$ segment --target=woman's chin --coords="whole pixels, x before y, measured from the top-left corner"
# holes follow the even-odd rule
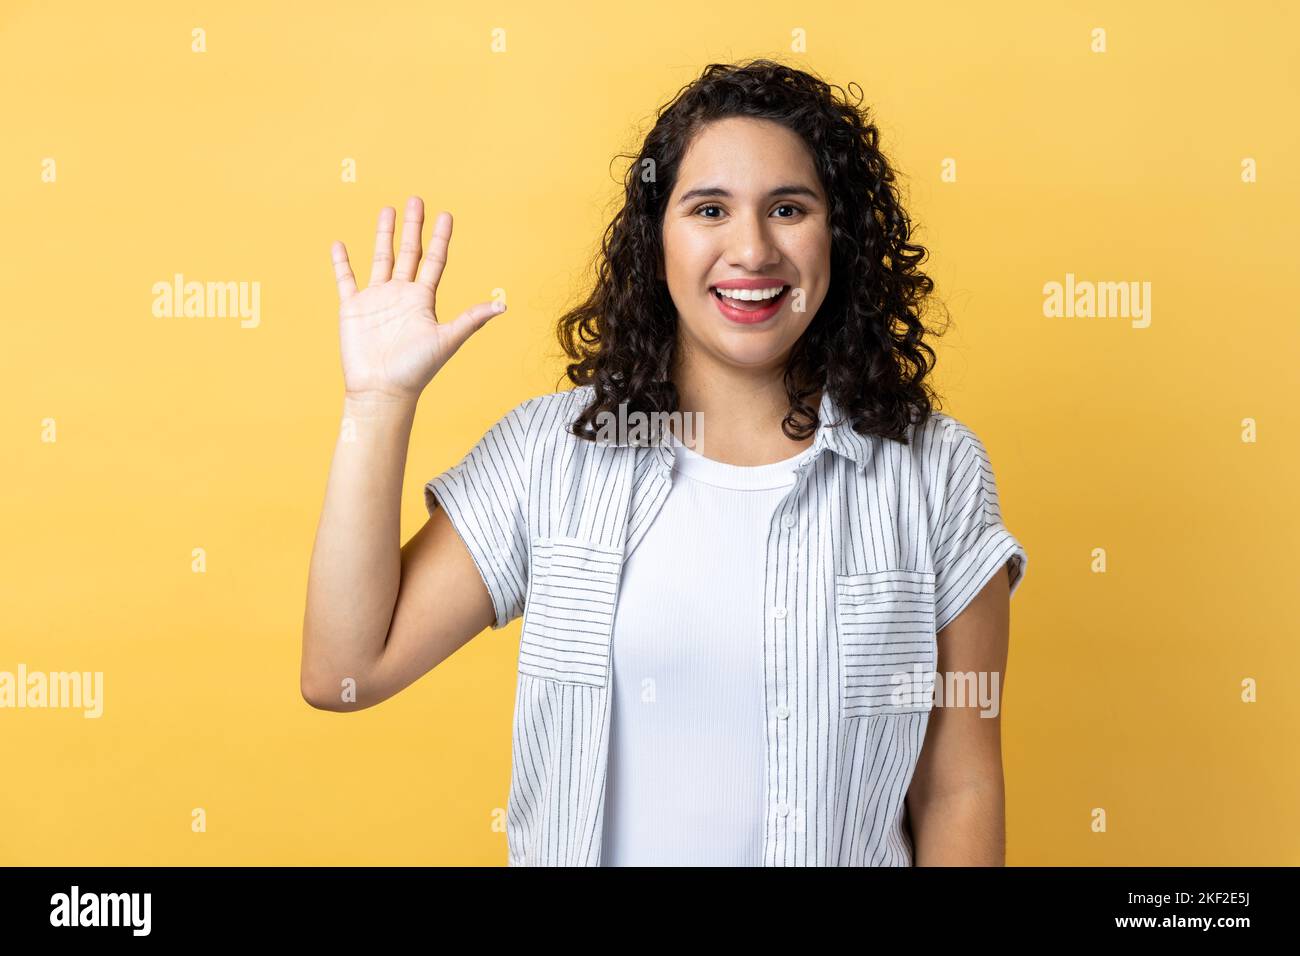
[[[728,364],[739,367],[760,369],[784,364],[789,349],[777,334],[763,335],[750,331],[742,335],[724,336],[722,341],[718,343],[717,351]]]
[[[780,312],[773,320],[752,325],[733,323],[713,314],[704,326],[683,322],[679,330],[690,340],[689,351],[703,350],[714,361],[730,366],[749,369],[765,369],[783,366],[793,344],[789,339],[792,330],[786,321],[789,317]]]

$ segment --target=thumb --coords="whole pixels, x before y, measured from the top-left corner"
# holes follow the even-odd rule
[[[504,311],[506,307],[504,301],[497,300],[492,302],[480,303],[469,308],[445,325],[452,350],[457,350],[475,332],[488,322],[488,320]]]

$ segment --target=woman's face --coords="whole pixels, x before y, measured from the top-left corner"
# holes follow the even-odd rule
[[[729,118],[711,123],[696,135],[685,156],[663,217],[664,276],[678,315],[679,355],[693,362],[701,358],[739,368],[773,371],[784,368],[786,357],[825,299],[830,282],[830,242],[827,201],[809,149],[798,135],[777,122],[747,118]],[[717,288],[738,284],[785,291],[768,302],[721,300]]]

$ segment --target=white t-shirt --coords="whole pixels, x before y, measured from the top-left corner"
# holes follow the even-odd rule
[[[677,451],[671,488],[662,509],[624,565],[612,639],[612,720],[600,865],[605,866],[762,866],[763,860],[765,725],[763,634],[765,553],[774,511],[795,484],[795,466],[811,449],[784,461],[751,467],[714,462],[673,439]]]

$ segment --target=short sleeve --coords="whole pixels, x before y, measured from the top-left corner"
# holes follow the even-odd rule
[[[427,482],[424,489],[426,508],[431,516],[440,505],[470,553],[491,598],[495,616],[493,629],[501,629],[523,613],[528,583],[528,537],[526,515],[528,463],[527,446],[530,399],[496,422],[458,464]]]
[[[939,456],[945,480],[942,511],[934,538],[934,556],[936,599],[936,633],[956,619],[1000,569],[1010,561],[1010,591],[1013,595],[1024,576],[1028,558],[1023,547],[1003,524],[993,469],[983,444],[970,428],[947,416],[939,435],[947,453]]]

